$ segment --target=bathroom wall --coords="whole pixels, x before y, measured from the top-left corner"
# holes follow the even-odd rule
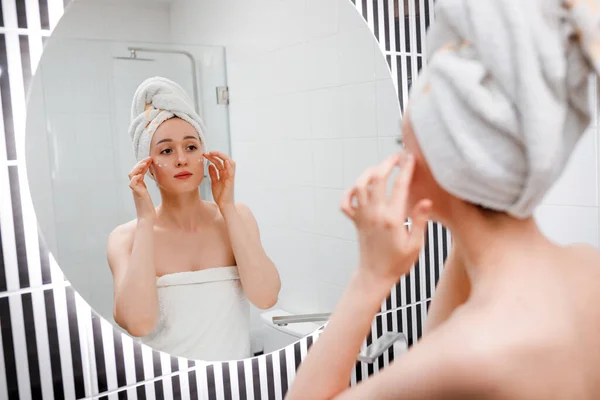
[[[312,342],[310,337],[271,355],[238,362],[208,364],[172,358],[144,347],[119,334],[97,316],[72,288],[65,286],[60,270],[38,236],[32,206],[28,203],[22,146],[25,130],[25,96],[31,74],[35,70],[44,38],[48,36],[63,12],[63,0],[29,1],[3,0],[0,27],[0,100],[2,105],[0,119],[0,261],[0,393],[0,398],[215,398],[261,398],[262,394],[278,399],[282,398],[294,377],[295,370]],[[417,8],[431,7],[433,0],[408,1],[409,23],[405,26],[402,17],[395,26],[390,17],[394,12],[393,1],[357,2],[356,7],[369,22],[387,56],[402,101],[418,60],[415,30],[418,21],[429,20],[432,15],[415,13]],[[402,326],[404,331],[415,331],[414,340],[418,337],[418,329],[407,324],[418,315],[424,317],[427,308],[417,300],[429,297],[440,273],[439,262],[444,255],[441,246],[447,236],[433,224],[430,230],[429,242],[421,256],[420,265],[410,279],[402,281],[382,307],[390,311],[402,303],[414,305],[383,314],[374,321],[372,337],[378,337],[389,326]],[[545,228],[551,235],[566,242],[575,240],[586,227],[598,230],[593,215],[574,219],[570,215],[581,209],[598,209],[598,204],[585,206],[578,194],[584,182],[597,190],[598,182],[583,176],[600,174],[595,145],[595,163],[585,147],[579,150],[581,156],[573,157],[573,181],[565,175],[562,194],[572,196],[561,204],[549,206],[550,214],[539,216],[546,224],[555,223],[554,228]],[[358,364],[352,378],[353,384],[387,364],[393,357],[387,355],[374,365]],[[402,35],[395,41],[396,33],[409,29],[410,35]],[[434,259],[435,269],[422,267]]]
[[[582,138],[571,158],[565,171],[559,180],[545,198],[543,203],[536,212],[536,217],[543,232],[555,241],[562,244],[585,243],[600,249],[600,150],[600,128],[598,124],[598,114],[597,83],[595,77],[590,84],[590,104],[594,112],[592,123]]]
[[[137,0],[127,0],[123,1],[111,0],[92,1],[88,0],[78,0],[70,3],[68,7],[69,14],[73,15],[66,23],[62,23],[54,30],[53,34],[60,38],[70,38],[73,34],[80,38],[122,41],[127,40],[145,42],[168,42],[170,26],[169,15],[169,6],[168,2]],[[93,14],[95,18],[88,17]]]
[[[332,312],[358,261],[354,227],[338,208],[344,191],[351,186],[362,171],[400,148],[394,141],[399,132],[400,111],[388,68],[366,23],[356,13],[348,14],[348,0],[307,1],[306,6],[309,17],[314,9],[327,10],[328,17],[317,23],[307,17],[303,31],[313,34],[306,37],[294,35],[295,31],[273,51],[238,56],[228,61],[228,73],[232,91],[231,118],[233,153],[241,167],[237,195],[254,209],[260,220],[266,248],[280,268],[283,284],[279,306],[293,313]],[[256,121],[269,121],[258,125]]]
[[[269,15],[255,15],[250,5],[231,13],[230,2],[208,2],[208,11],[204,2],[173,4],[172,12],[173,39],[184,42],[214,37],[226,46],[228,78],[230,86],[230,109],[232,154],[239,166],[236,181],[236,199],[249,205],[258,220],[265,249],[278,266],[283,281],[278,307],[293,313],[331,312],[357,263],[357,249],[353,224],[338,210],[343,191],[352,185],[360,172],[399,148],[394,139],[399,134],[400,110],[391,74],[368,26],[347,0],[310,0],[305,2],[291,1],[272,1]],[[258,33],[249,38],[240,34],[246,29]]]

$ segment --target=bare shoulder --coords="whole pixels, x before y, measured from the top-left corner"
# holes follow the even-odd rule
[[[252,217],[250,218],[254,218],[253,214],[251,210],[247,205],[242,203],[236,202],[236,208],[240,214],[241,215],[247,218]]]
[[[496,364],[489,347],[474,334],[473,315],[465,311],[461,311],[453,316],[446,322],[410,348],[408,352],[402,355],[391,365],[380,373],[342,394],[339,399],[387,398],[420,399],[455,398],[479,398],[494,399],[499,398],[492,395],[498,386],[501,374],[497,372]]]
[[[597,265],[600,265],[600,251],[594,247],[590,245],[586,244],[576,244],[568,247],[567,250],[571,252],[574,255],[581,258],[583,260],[587,260],[598,263]]]
[[[115,228],[109,235],[109,242],[120,242],[124,240],[133,238],[137,223],[137,220],[133,220],[126,223],[120,225]]]
[[[571,269],[576,267],[582,274],[587,275],[591,273],[600,275],[600,251],[591,245],[585,244],[575,244],[563,248],[563,252],[562,263],[567,262]]]
[[[133,220],[116,227],[109,235],[107,243],[107,256],[111,269],[114,268],[116,259],[121,257],[125,253],[130,251],[134,236],[137,223],[137,220]]]

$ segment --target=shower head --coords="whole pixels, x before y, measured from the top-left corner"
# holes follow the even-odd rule
[[[153,59],[142,58],[124,57],[113,57],[113,59],[118,60],[138,61],[147,61],[151,62],[156,60]]]
[[[131,49],[130,51],[130,55],[127,57],[122,57],[124,56],[118,57],[113,57],[113,59],[121,60],[125,60],[144,61],[155,61],[154,59],[144,58],[139,58],[135,49]]]

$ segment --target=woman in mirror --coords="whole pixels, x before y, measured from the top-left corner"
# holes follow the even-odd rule
[[[575,146],[591,121],[588,99],[588,75],[600,73],[600,4],[597,0],[564,2],[508,0],[474,1],[437,0],[435,22],[429,34],[430,62],[411,91],[411,101],[403,122],[404,150],[365,172],[343,200],[342,209],[358,228],[360,264],[326,327],[300,367],[288,399],[600,399],[600,290],[600,252],[590,245],[558,245],[543,235],[532,215],[564,170]],[[452,231],[454,248],[433,301],[426,334],[403,355],[396,354],[393,364],[352,388],[348,387],[358,352],[381,305],[393,285],[413,267],[420,252],[428,219],[439,221]],[[400,170],[389,196],[385,183],[397,166]],[[407,216],[413,221],[409,231],[403,225]]]
[[[137,90],[133,100],[130,133],[137,162],[128,175],[138,218],[116,228],[108,238],[107,255],[114,282],[114,321],[131,335],[158,350],[190,359],[215,360],[243,359],[250,356],[249,302],[262,309],[270,308],[277,302],[280,284],[278,271],[263,249],[256,220],[248,206],[234,202],[235,163],[228,155],[217,151],[207,152],[204,125],[183,89],[172,81],[158,77],[145,80]],[[200,198],[199,186],[204,178],[205,162],[209,163],[208,169],[211,180],[214,203]],[[143,180],[147,174],[155,181],[160,191],[161,203],[155,207]]]

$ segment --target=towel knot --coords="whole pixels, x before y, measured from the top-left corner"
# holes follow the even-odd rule
[[[131,121],[129,132],[132,142],[135,157],[138,162],[149,156],[152,137],[158,127],[166,120],[176,117],[183,119],[195,128],[204,147],[204,151],[208,151],[205,137],[206,129],[203,121],[195,111],[193,103],[180,85],[170,80],[160,77],[154,77],[143,81],[137,89],[133,99],[131,111]]]

